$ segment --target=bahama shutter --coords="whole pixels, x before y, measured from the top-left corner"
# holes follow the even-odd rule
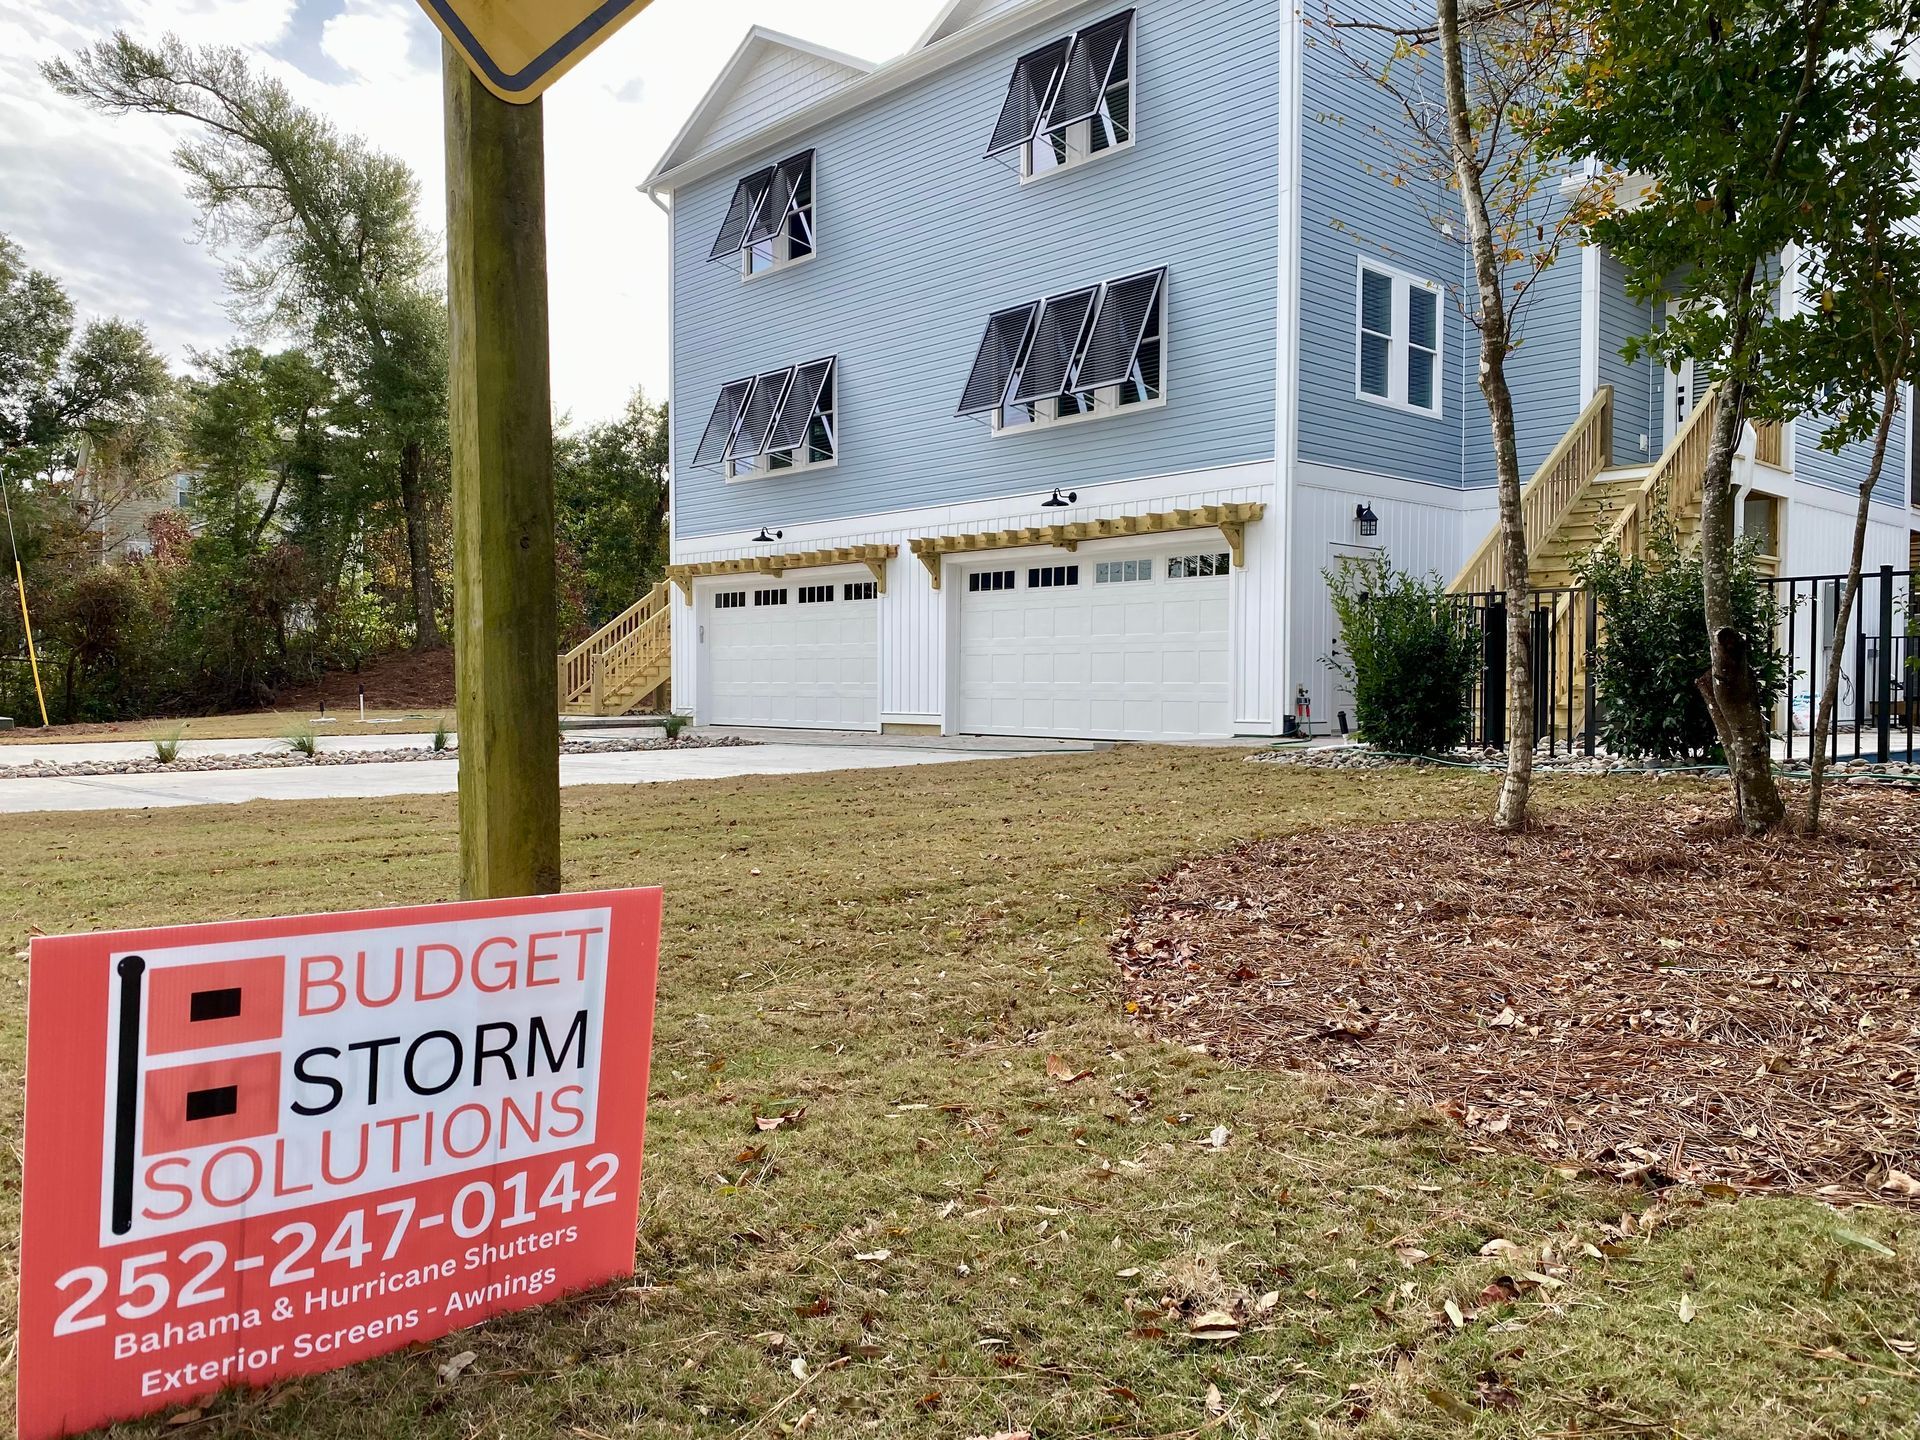
[[[754,383],[754,389],[742,412],[741,419],[725,458],[731,461],[754,459],[766,452],[768,435],[779,417],[781,407],[790,388],[794,370],[790,368],[760,375]]]
[[[1062,38],[1022,57],[1016,64],[1003,107],[991,139],[987,157],[992,158],[1017,148],[1033,139],[1066,63],[1071,46],[1070,38]]]
[[[1049,299],[1035,331],[1028,358],[1012,398],[1012,403],[1025,403],[1064,395],[1098,290],[1091,288]]]
[[[995,313],[989,320],[957,413],[961,415],[975,415],[997,410],[1005,401],[1008,386],[1032,328],[1040,303],[1036,301]]]
[[[782,162],[775,167],[767,199],[746,231],[743,245],[750,246],[774,237],[782,231],[796,208],[809,180],[815,151],[809,150]]]
[[[1151,315],[1161,296],[1167,272],[1161,269],[1106,284],[1083,357],[1071,386],[1074,391],[1085,391],[1123,383],[1133,370]]]
[[[737,429],[746,400],[754,385],[753,379],[744,379],[724,385],[692,462],[696,467],[719,463],[723,459]]]
[[[1037,131],[1048,134],[1090,118],[1097,112],[1121,50],[1127,42],[1135,13],[1131,9],[1074,35],[1071,50],[1053,100]]]
[[[769,451],[795,450],[806,440],[807,432],[834,369],[835,359],[831,357],[799,366],[778,422],[773,426],[765,448]]]
[[[738,254],[746,243],[749,230],[764,214],[778,167],[770,166],[743,179],[738,183],[726,218],[709,256],[710,262]]]

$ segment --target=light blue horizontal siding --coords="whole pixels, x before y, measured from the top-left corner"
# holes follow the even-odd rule
[[[1795,423],[1795,462],[1799,478],[1856,495],[1871,467],[1873,448],[1872,438],[1843,447],[1836,453],[1819,447],[1828,426],[1817,416],[1801,416]],[[1904,410],[1895,418],[1880,479],[1873,494],[1876,500],[1892,505],[1907,505],[1907,450],[1910,426]]]
[[[816,146],[817,260],[743,284],[735,264],[705,264],[738,175],[692,183],[675,197],[673,330],[676,529],[681,536],[832,520],[907,507],[964,502],[1273,457],[1277,239],[1278,0],[1148,0],[1139,6],[1135,98],[1139,140],[1132,149],[1023,187],[1008,165],[982,159],[1017,56],[1047,36],[1119,11],[1119,3],[1097,4],[773,147],[781,154]],[[1163,265],[1169,267],[1167,406],[1044,431],[995,437],[984,423],[953,416],[989,313],[1014,303]],[[731,379],[828,354],[839,354],[840,464],[824,472],[728,483],[719,469],[692,470],[690,461],[721,385]]]
[[[1458,486],[1465,471],[1465,416],[1485,417],[1476,389],[1466,389],[1471,331],[1459,308],[1465,261],[1461,245],[1441,235],[1428,217],[1456,209],[1446,191],[1424,181],[1396,187],[1387,176],[1397,162],[1386,135],[1401,134],[1405,123],[1397,104],[1357,71],[1349,56],[1389,43],[1361,32],[1345,31],[1337,48],[1322,26],[1313,26],[1303,58],[1301,375],[1299,451],[1303,460]],[[1448,287],[1441,308],[1444,325],[1443,416],[1435,419],[1359,398],[1356,383],[1358,261],[1362,256]]]
[[[1664,445],[1665,370],[1649,354],[1629,363],[1622,352],[1631,339],[1650,334],[1657,322],[1653,305],[1635,300],[1627,293],[1625,268],[1610,255],[1600,252],[1600,297],[1599,380],[1614,389],[1613,461],[1616,465],[1628,466],[1652,462]]]

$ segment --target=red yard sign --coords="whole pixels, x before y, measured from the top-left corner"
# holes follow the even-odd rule
[[[632,1272],[661,910],[659,890],[633,890],[34,940],[31,953],[17,1417],[22,1440],[56,1437],[181,1404],[223,1388],[332,1369]]]

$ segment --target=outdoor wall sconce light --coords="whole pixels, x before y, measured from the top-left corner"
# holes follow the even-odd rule
[[[764,525],[754,539],[754,543],[770,544],[784,538],[784,532],[776,530],[770,533]]]
[[[1044,508],[1065,508],[1076,503],[1078,499],[1077,492],[1069,492],[1063,497],[1060,489],[1056,487],[1050,498],[1042,503]]]
[[[1379,529],[1379,520],[1377,515],[1368,504],[1363,502],[1356,507],[1355,516],[1360,536],[1369,538],[1377,536]]]

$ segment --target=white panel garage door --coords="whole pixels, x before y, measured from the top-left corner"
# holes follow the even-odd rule
[[[707,724],[872,729],[878,721],[878,604],[872,580],[808,578],[804,584],[790,577],[787,581],[765,580],[717,589],[709,600],[705,655],[709,678]]]
[[[1152,740],[1219,737],[1233,733],[1229,683],[1229,557],[1204,541],[1181,548],[1102,559],[1097,550],[1083,550],[1070,562],[1012,564],[969,572],[959,581],[960,629],[958,728],[965,733]]]

